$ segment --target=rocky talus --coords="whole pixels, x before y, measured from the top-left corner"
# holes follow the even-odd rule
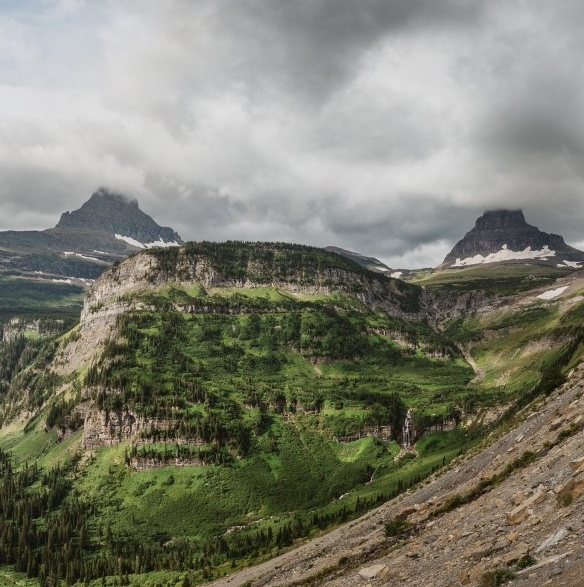
[[[319,585],[330,587],[367,587],[398,585],[408,587],[464,587],[502,584],[495,581],[507,570],[515,574],[506,584],[520,587],[545,586],[581,587],[584,583],[584,379],[584,365],[572,372],[566,384],[537,406],[526,409],[516,427],[473,456],[450,466],[449,470],[427,481],[419,487],[354,521],[265,563],[212,583],[213,587],[246,585],[256,587]],[[385,523],[401,519],[398,535],[390,538],[385,535]]]

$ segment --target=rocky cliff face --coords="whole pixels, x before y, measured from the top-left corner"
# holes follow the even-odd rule
[[[1,340],[4,342],[9,342],[20,336],[31,335],[35,337],[44,337],[53,336],[62,332],[64,325],[64,320],[60,319],[29,319],[21,317],[13,317],[5,324],[0,326]]]
[[[144,251],[109,269],[90,288],[85,300],[78,330],[62,348],[55,364],[56,372],[66,376],[83,367],[87,367],[99,361],[105,345],[118,337],[118,318],[125,313],[148,309],[147,294],[174,285],[189,288],[201,288],[205,291],[227,288],[232,289],[276,288],[293,296],[336,293],[341,293],[400,318],[411,320],[425,320],[431,315],[431,307],[425,291],[418,287],[371,272],[334,254],[309,247],[263,243],[248,244],[244,243],[193,243],[179,248]],[[132,414],[108,415],[88,404],[84,417],[84,447],[89,448],[111,445],[134,436],[153,422],[139,420]],[[180,312],[201,314],[215,312],[237,313],[237,307],[218,308],[212,301],[206,302],[207,294],[194,300],[174,303],[174,309]]]
[[[442,263],[441,268],[457,267],[506,262],[539,263],[553,266],[579,268],[584,261],[584,253],[566,244],[561,236],[542,232],[538,228],[527,223],[521,210],[495,210],[485,212],[476,222],[475,227],[458,242]]]
[[[244,288],[273,287],[299,294],[312,294],[338,292],[352,296],[369,305],[381,308],[394,316],[416,320],[427,319],[432,312],[425,293],[420,287],[365,270],[358,265],[335,254],[300,245],[284,245],[273,243],[191,243],[181,248],[143,252],[111,270],[91,288],[85,303],[84,317],[88,308],[98,305],[110,296],[122,297],[134,291],[175,283],[186,285],[200,284],[205,288]]]
[[[62,364],[75,369],[80,363],[92,361],[104,341],[113,336],[117,317],[142,302],[132,301],[132,295],[175,283],[183,286],[202,285],[205,289],[218,288],[241,288],[274,287],[296,294],[312,294],[342,292],[372,306],[381,308],[396,317],[416,320],[433,319],[432,299],[421,288],[363,270],[349,261],[336,262],[339,256],[331,253],[319,253],[326,257],[310,267],[302,266],[286,269],[287,248],[293,250],[288,255],[304,255],[307,260],[316,249],[299,246],[284,246],[267,243],[248,244],[238,243],[213,244],[205,243],[199,245],[194,244],[170,250],[145,251],[113,267],[92,285],[85,299],[78,336],[65,348]],[[282,265],[273,264],[276,255],[282,256]]]

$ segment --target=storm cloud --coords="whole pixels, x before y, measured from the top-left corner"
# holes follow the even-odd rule
[[[56,223],[62,211],[77,208],[101,185],[137,198],[142,209],[189,240],[283,240],[318,245],[336,245],[380,258],[393,267],[436,266],[486,208],[523,208],[527,220],[543,230],[562,234],[570,244],[584,248],[581,226],[584,215],[584,66],[582,62],[584,9],[578,0],[535,1],[387,0],[26,0],[2,3],[0,15],[0,229],[48,228]]]

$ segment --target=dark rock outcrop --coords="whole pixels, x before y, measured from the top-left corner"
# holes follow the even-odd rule
[[[527,223],[521,210],[495,210],[486,212],[476,220],[475,227],[458,242],[444,260],[440,268],[457,267],[499,262],[525,262],[576,268],[584,261],[584,253],[566,244],[561,236],[542,232],[538,228]]]

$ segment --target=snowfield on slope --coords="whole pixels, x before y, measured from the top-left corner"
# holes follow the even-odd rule
[[[551,290],[549,290],[537,296],[537,299],[548,300],[554,299],[555,298],[559,296],[566,291],[569,287],[570,286],[564,286]]]
[[[129,244],[138,248],[145,249],[157,247],[177,247],[181,245],[175,241],[167,242],[163,241],[161,237],[158,238],[160,240],[149,243],[142,243],[131,237],[125,236],[119,234],[115,234],[115,238],[123,241]]]
[[[540,250],[532,250],[530,246],[522,251],[514,251],[508,248],[507,245],[503,245],[500,251],[485,256],[478,254],[474,256],[463,259],[457,258],[452,267],[461,267],[481,264],[485,264],[513,260],[536,259],[547,260],[548,257],[555,256],[556,252],[552,250],[546,245]]]

